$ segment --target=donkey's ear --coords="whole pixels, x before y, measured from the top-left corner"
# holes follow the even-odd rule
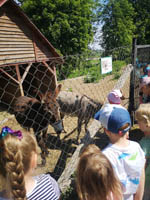
[[[41,101],[43,100],[44,94],[39,91],[37,90],[39,89],[35,89],[32,91],[36,94],[36,98]]]
[[[54,95],[54,98],[57,98],[58,95],[61,90],[62,86],[62,84],[60,84],[56,87]]]
[[[31,106],[33,104],[32,100],[29,100],[27,104],[27,105]]]
[[[59,84],[57,87],[57,91],[58,89],[60,93],[62,86],[62,84]]]
[[[42,100],[44,95],[40,92],[38,93],[37,94],[37,95],[42,102]]]

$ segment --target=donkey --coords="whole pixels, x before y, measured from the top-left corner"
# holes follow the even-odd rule
[[[77,128],[77,132],[78,132],[76,140],[78,144],[78,142],[82,126],[83,122],[85,125],[85,132],[89,131],[88,130],[87,127],[89,122],[91,118],[94,118],[94,114],[102,107],[102,103],[100,102],[98,102],[85,95],[82,95],[71,92],[63,91],[61,91],[58,96],[57,98],[58,104],[59,102],[60,108],[61,116],[70,115],[78,117]]]
[[[58,135],[62,132],[63,128],[62,126],[62,122],[60,116],[59,105],[56,99],[60,91],[62,85],[58,85],[54,92],[50,91],[49,93],[54,93],[52,94],[51,95],[51,99],[47,98],[49,100],[44,103],[41,102],[35,98],[28,97],[26,96],[22,96],[18,97],[15,103],[13,108],[15,116],[16,119],[21,126],[28,129],[33,128],[34,133],[36,137],[38,143],[41,149],[42,165],[46,165],[46,156],[48,153],[46,145],[47,133],[48,125],[50,124],[55,130]],[[41,134],[42,131],[42,136]]]
[[[63,119],[65,115],[69,115],[78,117],[77,128],[78,133],[77,136],[76,140],[78,144],[78,142],[82,126],[83,122],[85,125],[85,132],[89,131],[88,130],[87,127],[89,122],[91,118],[94,118],[95,113],[101,108],[103,104],[100,102],[95,101],[89,97],[85,95],[82,95],[71,92],[61,91],[57,97],[57,101],[60,107],[60,111],[61,119]],[[47,102],[48,100],[48,99],[52,98],[52,95],[50,91],[47,92],[43,94],[39,92],[38,94],[37,94],[41,101]]]

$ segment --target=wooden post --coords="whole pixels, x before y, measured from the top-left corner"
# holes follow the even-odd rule
[[[0,70],[1,71],[13,80],[18,84],[19,84],[19,82],[9,74],[3,69],[1,67]]]
[[[31,67],[32,63],[29,63],[29,64],[26,69],[21,79],[21,84],[22,84],[25,78],[29,71]]]
[[[132,47],[132,60],[133,70],[130,77],[130,86],[129,103],[128,109],[131,117],[132,124],[134,125],[134,119],[135,103],[135,84],[134,86],[135,81],[135,77],[136,63],[137,52],[137,48],[136,44],[137,40],[136,38],[133,38]]]
[[[55,85],[55,89],[57,85],[56,69],[57,68],[53,65],[51,68],[44,60],[43,63],[48,69],[52,74],[54,77]]]
[[[18,64],[17,63],[16,68],[17,78],[18,78],[20,90],[21,92],[21,96],[24,96],[24,93],[22,85],[21,77]]]
[[[54,70],[50,67],[49,66],[44,60],[43,63],[54,76],[55,76],[55,74]]]
[[[133,38],[132,47],[132,64],[135,68],[136,63],[137,51],[137,39],[135,38]]]

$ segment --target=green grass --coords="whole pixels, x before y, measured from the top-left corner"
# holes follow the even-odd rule
[[[119,79],[119,78],[121,75],[121,69],[126,65],[125,61],[114,61],[113,64],[113,71],[109,73],[101,75],[100,60],[99,62],[96,60],[92,60],[94,61],[89,61],[79,69],[78,68],[74,70],[69,74],[68,78],[73,78],[81,76],[85,76],[84,78],[84,82],[87,83],[97,82],[101,79],[107,76],[112,74],[114,75],[114,79]]]
[[[74,78],[82,76],[84,76],[84,81],[85,83],[89,83],[98,82],[98,81],[106,76],[113,75],[111,74],[115,75],[112,77],[115,79],[119,79],[119,76],[120,78],[122,72],[122,68],[126,66],[127,65],[125,61],[123,61],[117,60],[112,62],[113,71],[109,73],[105,74],[102,75],[101,72],[100,59],[94,60],[87,60],[82,58],[82,59],[68,61],[68,64],[64,65],[61,67],[61,71],[59,73],[57,70],[57,76],[59,81],[63,80],[65,78]]]

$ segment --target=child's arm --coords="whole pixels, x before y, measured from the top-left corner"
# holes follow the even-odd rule
[[[145,168],[143,168],[141,176],[139,185],[137,190],[134,196],[134,200],[142,200],[144,192],[145,178]]]

